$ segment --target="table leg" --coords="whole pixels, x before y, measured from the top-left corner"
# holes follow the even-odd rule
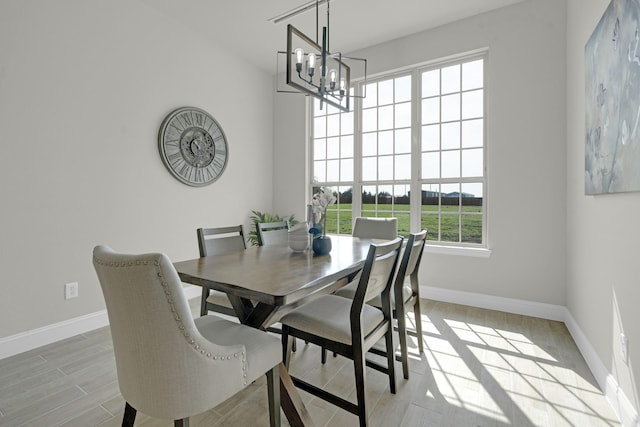
[[[297,390],[288,372],[283,363],[279,364],[280,376],[281,406],[286,417],[292,427],[315,426],[306,408],[303,403]]]

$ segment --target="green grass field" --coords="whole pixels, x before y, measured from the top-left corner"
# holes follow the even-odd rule
[[[441,214],[439,215],[437,206],[422,206],[421,227],[427,229],[427,240],[441,241],[445,242],[482,243],[482,206],[463,206],[460,214],[457,206],[441,206]],[[368,217],[398,217],[398,234],[406,236],[410,231],[409,205],[395,205],[393,212],[390,205],[379,205],[376,213],[374,204],[364,204],[361,215]],[[351,204],[340,204],[338,210],[338,205],[333,205],[329,207],[327,215],[327,229],[328,233],[351,234],[352,230],[352,219]]]

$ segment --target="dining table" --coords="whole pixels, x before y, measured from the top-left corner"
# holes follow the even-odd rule
[[[181,280],[186,283],[210,288],[226,293],[240,322],[246,325],[264,330],[278,319],[281,314],[301,305],[319,296],[333,292],[348,283],[364,265],[370,245],[374,240],[341,235],[331,235],[332,249],[328,255],[317,255],[310,249],[303,251],[292,251],[286,242],[272,246],[251,247],[246,250],[176,262],[174,266]],[[281,407],[291,426],[310,426],[314,425],[286,368],[280,363]]]

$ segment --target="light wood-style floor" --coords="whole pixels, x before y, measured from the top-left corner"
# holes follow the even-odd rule
[[[401,366],[397,364],[397,395],[389,394],[387,377],[373,370],[367,370],[367,391],[371,426],[456,426],[519,426],[620,426],[617,418],[601,392],[563,323],[493,311],[424,300],[423,304],[424,354],[418,355],[415,338],[412,339],[410,380],[402,379]],[[120,426],[124,403],[119,393],[109,329],[103,328],[0,361],[0,426]],[[191,419],[191,426],[268,426],[265,378],[247,387],[245,391],[215,408]],[[329,357],[326,365],[321,365],[319,349],[300,343],[291,364],[292,373],[355,400],[355,388],[350,361]],[[302,392],[303,399],[317,426],[357,426],[357,417]],[[139,413],[136,426],[173,426],[171,421],[154,419]],[[191,300],[192,309],[197,310],[198,300]]]

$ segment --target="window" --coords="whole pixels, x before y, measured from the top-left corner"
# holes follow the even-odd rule
[[[354,86],[360,94],[366,89],[366,97],[357,99],[352,112],[345,113],[326,105],[321,109],[318,101],[314,100],[312,131],[312,190],[322,186],[332,187],[339,195],[337,204],[331,208],[327,221],[327,232],[350,234],[353,216],[384,217],[397,216],[399,231],[402,235],[424,228],[428,229],[427,238],[436,244],[486,247],[485,177],[484,55],[476,56],[430,66],[421,66],[373,79]]]

